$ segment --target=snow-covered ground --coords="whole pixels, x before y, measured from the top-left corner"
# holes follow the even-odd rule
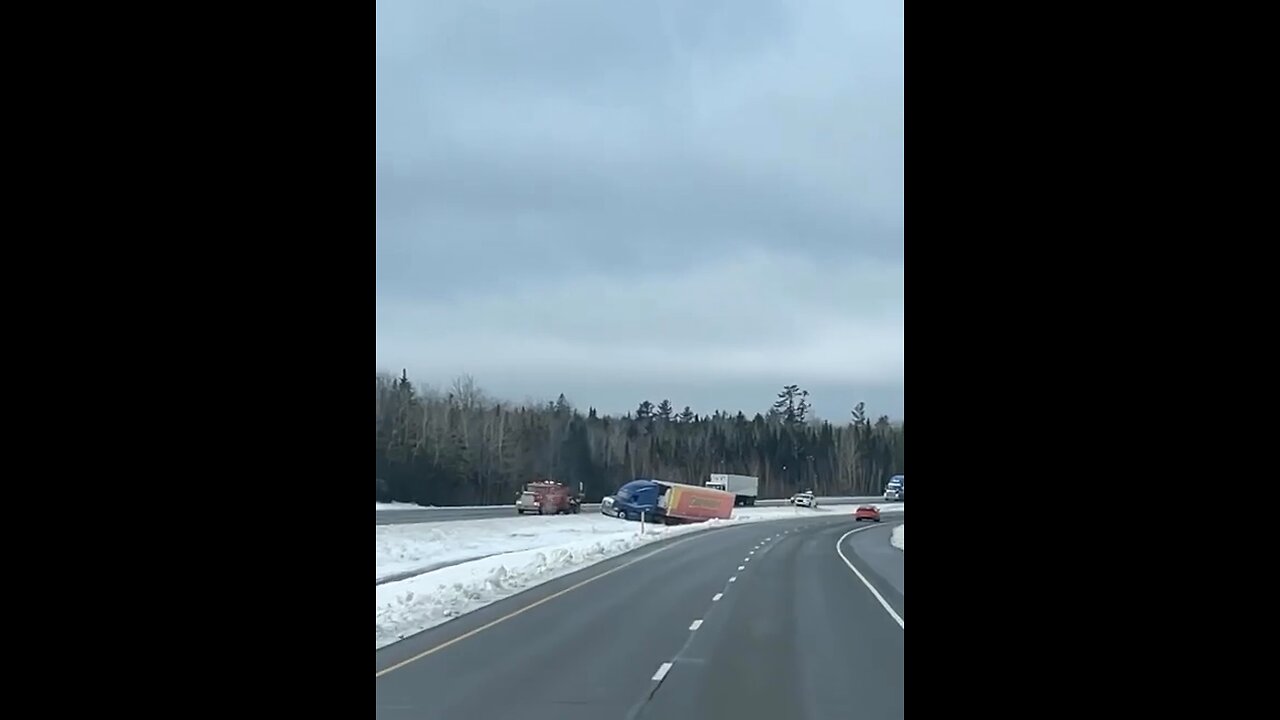
[[[376,586],[376,647],[383,647],[402,637],[424,630],[513,594],[628,551],[676,535],[695,533],[730,524],[852,514],[852,507],[836,506],[814,509],[787,507],[759,507],[735,509],[732,519],[679,526],[646,525],[643,537],[639,532],[640,524],[596,514],[561,516],[533,516],[376,527],[376,575],[377,579],[433,568],[413,577]],[[876,504],[885,512],[901,510],[902,504]]]
[[[530,516],[376,526],[375,551],[375,576],[377,580],[469,561],[500,554],[586,541],[607,540],[616,535],[630,535],[638,532],[639,523],[623,521],[597,512],[565,516]],[[786,507],[735,508],[732,522],[754,522],[764,520],[818,516],[853,512],[848,506],[820,507],[815,509]],[[707,529],[716,525],[677,526]],[[895,507],[897,504],[879,504],[882,509]]]
[[[905,524],[904,523],[894,528],[891,539],[891,544],[895,547],[905,552],[904,532]]]
[[[497,508],[504,508],[509,506],[503,505],[439,506],[431,505],[420,505],[412,503],[406,503],[396,502],[388,503],[376,502],[376,511],[395,510],[417,510],[432,509],[445,511],[454,510],[489,510]]]
[[[500,518],[376,526],[375,557],[375,573],[377,579],[447,564],[454,564],[502,553],[511,553],[537,547],[555,546],[582,540],[596,540],[619,534],[634,534],[638,529],[638,524],[629,525],[619,520],[595,513],[591,515],[504,517]]]
[[[415,510],[422,509],[422,507],[418,505],[410,503],[401,503],[397,502],[389,503],[376,502],[376,511],[397,510]]]

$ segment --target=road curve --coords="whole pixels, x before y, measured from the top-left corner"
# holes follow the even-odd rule
[[[901,599],[905,596],[904,583],[905,552],[891,545],[892,529],[904,521],[904,515],[884,514],[884,521],[873,528],[849,536],[841,546],[845,556],[865,575],[869,573],[875,576],[873,584],[884,594],[897,594],[891,603],[901,613]]]
[[[485,507],[442,507],[413,509],[375,510],[375,525],[402,524],[510,517],[514,518],[518,517],[513,504]],[[869,502],[884,503],[883,497],[875,496],[866,497],[818,497],[819,507],[826,505],[842,505]],[[757,506],[767,507],[787,505],[788,500],[782,499],[758,501]],[[582,513],[598,513],[600,506],[597,502],[582,505]]]
[[[904,629],[841,556],[842,552],[901,618],[904,611],[901,584],[903,554],[879,556],[873,551],[903,514],[887,514],[882,524],[856,523],[850,515],[734,526],[681,537],[620,556],[506,599],[376,651],[376,717],[388,720],[419,718],[519,720],[627,720],[698,718],[822,719],[835,717],[904,718]]]

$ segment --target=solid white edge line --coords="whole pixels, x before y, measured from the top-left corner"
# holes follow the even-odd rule
[[[717,594],[713,596],[712,601],[715,602],[719,600],[723,595],[723,593],[717,593]]]
[[[867,579],[849,560],[845,555],[841,547],[845,539],[854,533],[875,528],[875,525],[854,529],[847,532],[838,539],[836,545],[837,552],[842,560],[871,592],[879,602],[900,627],[905,630],[905,621],[890,605],[885,599]]]
[[[703,621],[702,619],[697,619],[690,625],[689,630],[691,631],[695,631],[702,625]]]
[[[663,679],[670,670],[672,666],[672,662],[666,662],[661,664],[657,671],[651,679],[654,681],[662,681]]]

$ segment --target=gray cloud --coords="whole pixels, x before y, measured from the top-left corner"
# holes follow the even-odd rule
[[[405,368],[431,383],[465,371],[504,396],[555,394],[574,383],[595,396],[576,399],[609,410],[626,409],[665,386],[696,389],[711,407],[752,408],[781,382],[820,383],[832,390],[834,408],[874,395],[888,399],[870,410],[902,414],[904,123],[902,2],[687,2],[629,3],[445,0],[377,3],[376,273],[378,367]]]

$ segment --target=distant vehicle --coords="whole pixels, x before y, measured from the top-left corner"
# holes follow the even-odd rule
[[[535,512],[539,514],[576,514],[580,512],[583,495],[581,482],[576,493],[567,485],[553,481],[536,481],[527,484],[517,499],[515,505],[518,514],[522,515],[527,512]]]
[[[705,485],[710,488],[735,493],[735,505],[754,506],[758,495],[758,477],[752,476],[729,474],[716,474],[712,473]]]
[[[873,505],[864,505],[859,507],[855,511],[855,521],[870,520],[876,522],[881,522],[881,514],[879,509]]]
[[[808,507],[816,509],[819,502],[812,491],[804,491],[793,496],[789,502],[798,507]]]
[[[642,512],[649,522],[672,524],[700,522],[712,519],[730,519],[736,498],[733,493],[700,486],[649,479],[637,479],[623,485],[611,496],[605,497],[601,504],[601,513],[627,520],[640,520]]]
[[[898,501],[905,502],[904,479],[904,474],[896,474],[891,477],[886,486],[883,498],[887,501]]]

